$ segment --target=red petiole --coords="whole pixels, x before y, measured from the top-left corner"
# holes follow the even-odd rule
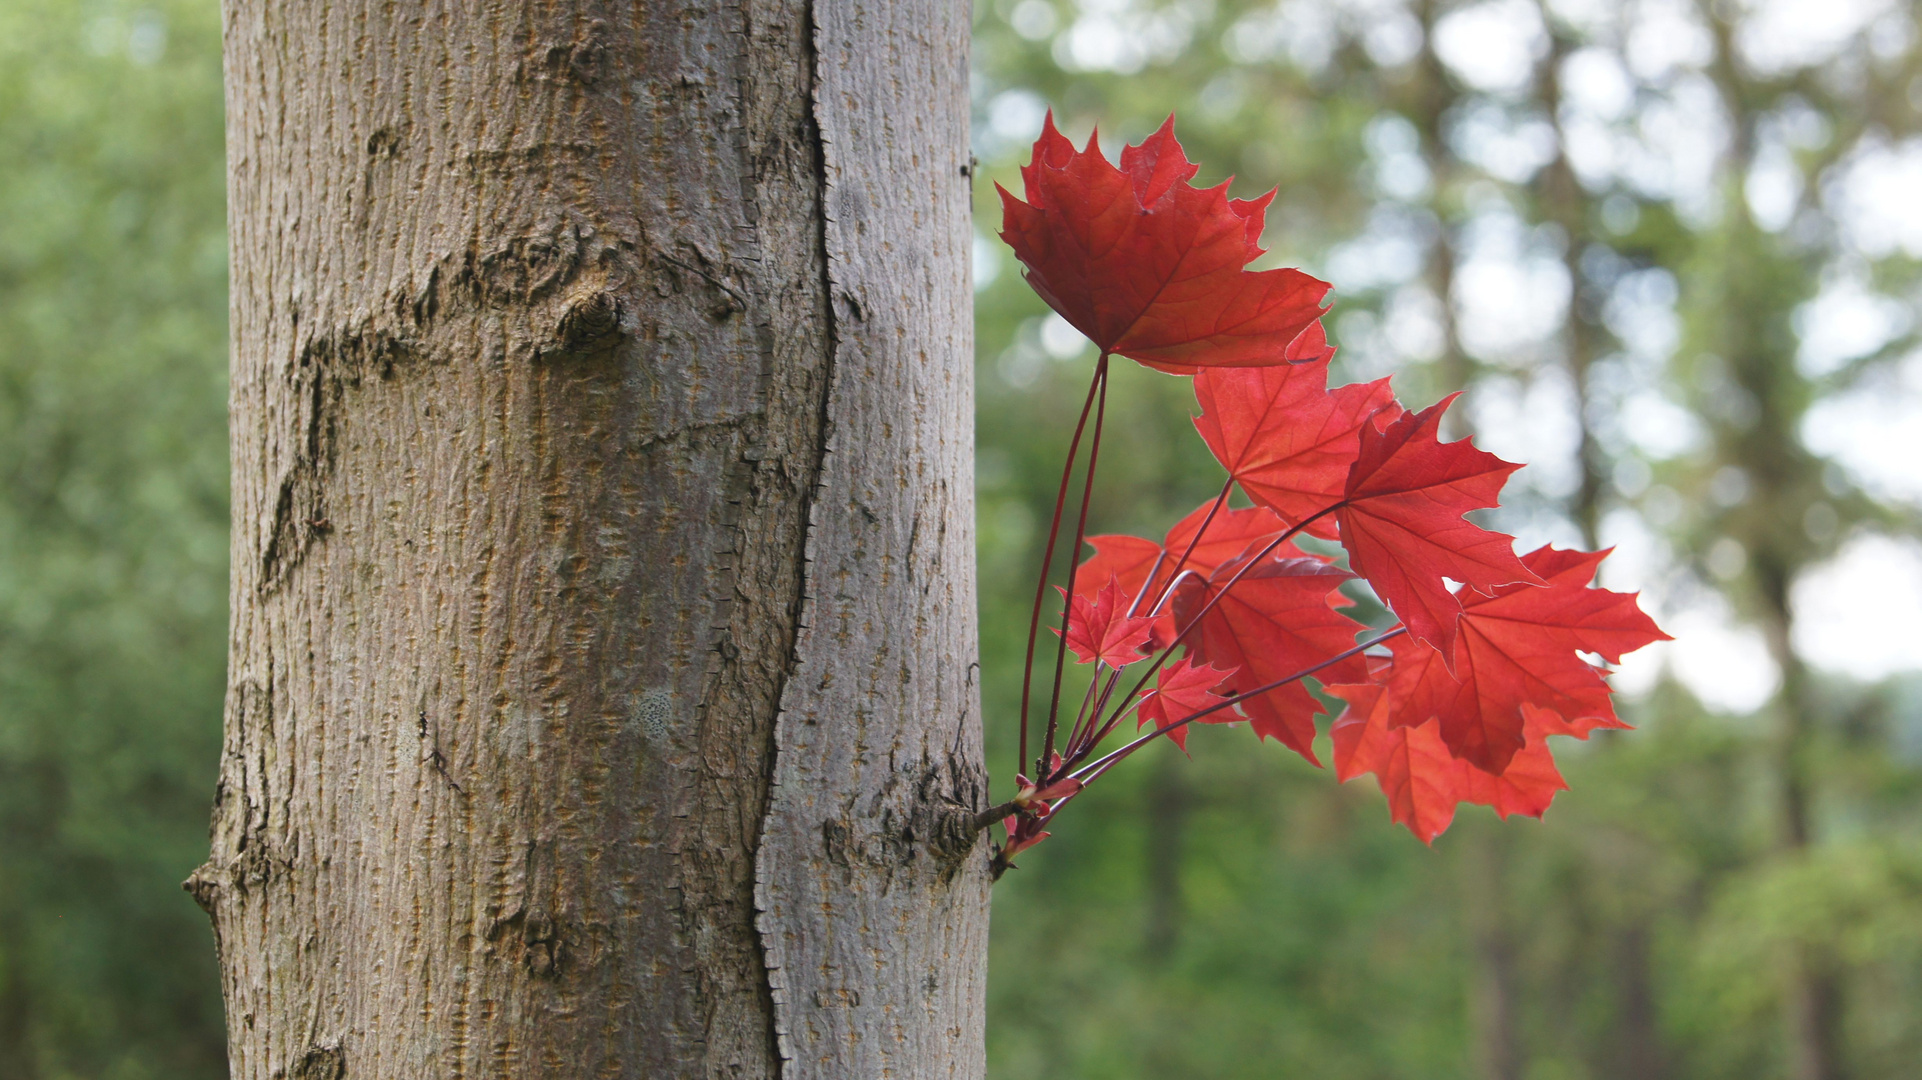
[[[1047,773],[1055,751],[1061,688],[1064,675],[1067,646],[1066,631],[1071,614],[1081,549],[1086,537],[1086,523],[1098,459],[1105,409],[1109,354],[1103,352],[1097,360],[1094,377],[1096,393],[1095,418],[1074,540],[1070,550],[1070,567],[1063,602],[1061,625],[1063,631],[1059,638],[1047,722],[1042,749],[1036,764],[1037,776]]]
[[[1033,659],[1047,582],[1073,468],[1083,433],[1103,378],[1103,371],[1098,368],[1080,414],[1065,461],[1038,581],[1026,644],[1020,710],[1020,727],[1017,772],[1026,768]]]

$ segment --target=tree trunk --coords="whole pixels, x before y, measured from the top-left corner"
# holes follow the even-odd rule
[[[1652,961],[1652,926],[1647,916],[1637,910],[1623,915],[1623,924],[1607,932],[1614,975],[1614,1012],[1605,1047],[1606,1075],[1639,1080],[1663,1080],[1670,1075]]]
[[[1813,758],[1819,702],[1815,700],[1810,673],[1793,647],[1792,609],[1789,597],[1792,572],[1778,555],[1758,543],[1754,569],[1762,599],[1764,637],[1783,677],[1776,704],[1780,719],[1772,761],[1776,775],[1781,848],[1792,857],[1803,857],[1816,841],[1810,805],[1816,778]],[[1791,1080],[1847,1080],[1844,985],[1836,958],[1818,945],[1796,942],[1785,959],[1785,1018]]]
[[[187,884],[214,918],[224,975],[233,1075],[244,1080],[412,1077],[981,1077],[988,875],[965,817],[985,799],[974,669],[966,7],[941,0],[797,0],[381,4],[230,0],[226,18],[232,260],[233,612],[226,738],[209,861]]]
[[[1469,1012],[1476,1074],[1488,1080],[1519,1080],[1526,1073],[1520,1009],[1522,991],[1517,949],[1502,902],[1507,893],[1507,841],[1492,822],[1476,821],[1464,831],[1458,848],[1463,879],[1462,898],[1470,947]]]
[[[1141,804],[1146,834],[1143,854],[1147,905],[1143,941],[1144,958],[1157,969],[1165,966],[1174,957],[1185,917],[1182,881],[1188,819],[1194,807],[1194,794],[1186,775],[1188,760],[1159,747],[1149,766],[1148,791]]]

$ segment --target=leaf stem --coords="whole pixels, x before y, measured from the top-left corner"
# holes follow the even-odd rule
[[[1064,758],[1068,756],[1078,744],[1085,723],[1089,725],[1098,717],[1106,699],[1105,689],[1098,699],[1096,690],[1101,684],[1104,673],[1108,676],[1109,687],[1118,673],[1118,669],[1109,669],[1098,656],[1095,662],[1095,668],[1067,738],[1063,745]]]
[[[1095,421],[1089,444],[1089,452],[1073,544],[1070,550],[1068,578],[1063,601],[1061,626],[1044,740],[1035,771],[1037,776],[1046,773],[1056,743],[1061,688],[1065,670],[1066,640],[1081,546],[1084,542],[1087,517],[1097,465],[1104,419],[1109,355],[1104,351],[1098,359],[1095,369]]]
[[[1017,766],[1017,774],[1028,768],[1027,757],[1032,670],[1041,613],[1053,554],[1074,464],[1086,422],[1094,405],[1097,390],[1103,380],[1101,367],[1097,367],[1072,438],[1064,466],[1038,581],[1026,644],[1020,711],[1020,729]]]
[[[1182,572],[1205,532],[1226,502],[1235,482],[1234,476],[1230,474],[1222,489],[1211,506],[1209,512],[1194,533],[1184,551],[1170,573],[1170,590]],[[1163,598],[1158,598],[1155,607],[1151,612],[1158,611]]]

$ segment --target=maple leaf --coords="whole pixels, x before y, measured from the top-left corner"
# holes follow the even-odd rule
[[[1541,583],[1513,552],[1513,538],[1469,523],[1463,513],[1494,506],[1507,477],[1520,467],[1474,447],[1468,439],[1445,444],[1438,440],[1439,418],[1459,395],[1451,395],[1426,410],[1394,416],[1382,411],[1361,428],[1358,454],[1349,472],[1337,521],[1353,569],[1364,577],[1416,638],[1439,647],[1446,657],[1454,642],[1461,603],[1447,588],[1444,577],[1481,591],[1516,582]]]
[[[1082,593],[1072,597],[1065,641],[1080,663],[1090,663],[1097,659],[1117,670],[1144,658],[1139,650],[1150,641],[1154,618],[1128,616],[1124,605],[1118,602],[1119,585],[1111,572],[1106,583],[1100,586],[1092,600]]]
[[[1452,754],[1502,776],[1526,742],[1527,710],[1535,709],[1556,732],[1584,737],[1596,727],[1622,727],[1601,672],[1578,654],[1588,651],[1614,664],[1623,654],[1667,637],[1639,607],[1635,596],[1587,586],[1607,552],[1587,553],[1542,547],[1521,560],[1545,584],[1499,586],[1490,596],[1464,591],[1452,673],[1433,648],[1407,639],[1391,640],[1392,666],[1377,678],[1388,687],[1387,714],[1391,727],[1412,728],[1437,719],[1439,735]]]
[[[1318,322],[1289,347],[1291,354],[1305,357],[1301,363],[1276,367],[1203,369],[1196,374],[1194,389],[1202,411],[1193,423],[1217,459],[1252,500],[1274,511],[1289,525],[1311,519],[1304,531],[1332,540],[1337,532],[1333,517],[1316,517],[1342,500],[1351,466],[1358,456],[1362,428],[1373,414],[1395,406],[1387,379],[1326,390],[1326,376],[1332,352]]]
[[[1026,202],[997,185],[1004,211],[1002,236],[1026,268],[1028,282],[1047,303],[1106,353],[1116,353],[1165,371],[1185,374],[1206,366],[1255,366],[1286,363],[1286,346],[1321,316],[1327,284],[1293,269],[1248,271],[1243,268],[1264,252],[1258,245],[1271,192],[1253,201],[1227,198],[1227,183],[1201,190],[1188,183],[1199,169],[1188,161],[1173,132],[1173,116],[1139,145],[1123,148],[1119,169],[1102,157],[1095,134],[1080,152],[1054,126],[1050,112],[1022,175]]]
[[[1278,552],[1250,565],[1244,557],[1220,565],[1207,579],[1176,590],[1176,621],[1182,628],[1199,618],[1185,639],[1192,655],[1235,673],[1229,680],[1231,692],[1244,693],[1308,669],[1353,646],[1360,624],[1338,611],[1351,602],[1334,590],[1351,575],[1315,557],[1278,557]],[[1299,680],[1240,703],[1257,736],[1275,738],[1319,767],[1313,747],[1320,704]],[[1317,672],[1324,681],[1351,681],[1367,678],[1366,661],[1358,654]]]
[[[1164,729],[1220,702],[1229,696],[1215,691],[1232,673],[1206,664],[1197,664],[1184,657],[1165,666],[1157,673],[1157,687],[1144,696],[1137,710],[1138,728],[1152,721],[1158,729]],[[1196,722],[1226,723],[1240,718],[1232,708],[1224,708]],[[1167,737],[1185,751],[1186,725],[1169,732]]]
[[[1331,728],[1337,778],[1343,782],[1372,772],[1390,805],[1391,817],[1427,844],[1448,827],[1460,802],[1491,806],[1503,819],[1513,814],[1541,817],[1558,792],[1568,787],[1556,767],[1545,737],[1561,733],[1532,709],[1525,746],[1498,777],[1452,755],[1434,723],[1393,729],[1388,722],[1391,693],[1385,685],[1370,683],[1326,686],[1329,693],[1348,702],[1348,707]]]

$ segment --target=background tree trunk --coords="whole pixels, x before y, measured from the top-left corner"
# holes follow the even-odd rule
[[[233,361],[233,615],[226,739],[209,862],[187,884],[213,916],[223,964],[233,1075],[244,1080],[422,1076],[980,1077],[987,917],[986,860],[958,822],[985,800],[974,662],[966,7],[939,0],[346,4],[235,2],[227,10]]]

